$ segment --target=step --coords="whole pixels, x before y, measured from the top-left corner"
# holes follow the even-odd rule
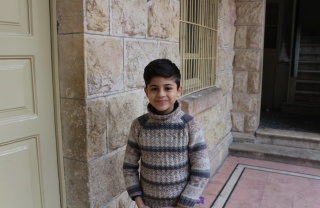
[[[300,80],[307,80],[320,81],[320,71],[304,70],[300,70],[298,71],[298,75],[297,79]]]
[[[320,54],[320,44],[300,44],[300,54],[309,54],[307,53],[316,54]]]
[[[282,103],[282,112],[287,113],[302,115],[309,115],[316,116],[320,116],[320,106],[316,104],[305,103],[301,102],[297,102],[293,103]]]
[[[256,144],[246,143],[234,142],[229,146],[229,151],[232,156],[246,157],[249,158],[265,160],[292,164],[310,167],[320,168],[320,151],[293,147],[278,146],[267,144]]]
[[[295,101],[301,102],[305,102],[311,104],[318,104],[320,107],[320,92],[314,91],[296,91],[295,96]]]
[[[304,132],[294,131],[279,129],[274,129],[266,128],[264,129],[258,129],[256,132],[256,143],[268,144],[280,146],[293,147],[301,148],[306,149],[311,149],[320,151],[320,131],[317,133]]]
[[[299,60],[302,61],[320,61],[320,54],[309,53],[305,53],[301,54],[300,52],[299,56]]]
[[[301,91],[314,91],[319,92],[320,90],[320,81],[306,80],[297,80],[296,85],[296,90]]]
[[[300,42],[302,44],[320,44],[320,37],[314,36],[302,36]]]
[[[299,71],[302,70],[316,71],[320,71],[320,62],[314,61],[304,61],[300,60],[299,63],[299,67],[298,65]]]

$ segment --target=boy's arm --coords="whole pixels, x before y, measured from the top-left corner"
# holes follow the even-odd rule
[[[190,166],[190,179],[187,185],[182,193],[178,202],[178,207],[193,207],[198,199],[202,193],[210,177],[210,163],[206,145],[204,137],[199,123],[194,118],[188,123],[189,127],[189,145],[188,154]]]
[[[137,142],[136,141],[138,133],[139,125],[139,124],[136,119],[132,124],[128,138],[125,154],[123,166],[123,173],[125,181],[126,188],[129,195],[134,201],[134,196],[142,196],[142,192],[139,181],[139,162],[141,154],[139,146]]]

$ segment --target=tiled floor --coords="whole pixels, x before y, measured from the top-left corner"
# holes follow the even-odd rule
[[[205,198],[205,203],[201,205],[197,205],[196,208],[258,208],[320,208],[320,169],[318,169],[266,161],[234,157],[228,157],[220,168],[208,184],[202,196]]]

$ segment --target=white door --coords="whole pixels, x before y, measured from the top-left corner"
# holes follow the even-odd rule
[[[0,208],[60,208],[59,184],[57,164],[57,157],[54,114],[51,49],[50,32],[50,13],[49,0],[0,0]]]

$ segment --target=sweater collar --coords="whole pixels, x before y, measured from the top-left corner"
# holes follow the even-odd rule
[[[171,113],[163,115],[164,114],[157,114],[154,107],[149,103],[147,107],[150,117],[157,120],[166,120],[177,117],[178,116],[182,113],[184,113],[181,110],[181,103],[178,101],[176,101],[174,105],[174,109]]]

